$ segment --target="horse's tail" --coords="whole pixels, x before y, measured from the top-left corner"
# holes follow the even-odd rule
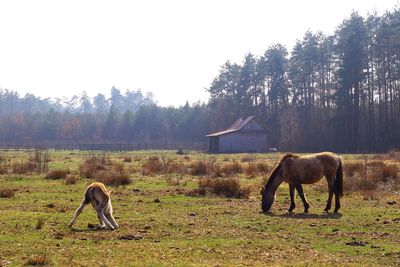
[[[94,189],[93,187],[89,186],[86,191],[84,197],[84,202],[85,204],[89,204],[92,200],[93,193]]]
[[[341,196],[343,196],[343,173],[342,162],[340,158],[339,159],[339,165],[337,169],[335,183],[335,192],[339,194]]]

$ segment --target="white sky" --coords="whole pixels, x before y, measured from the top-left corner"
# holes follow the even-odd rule
[[[395,7],[399,0],[253,0],[178,0],[106,1],[72,0],[64,1],[0,0],[0,88],[18,91],[22,96],[29,92],[42,97],[68,97],[86,91],[91,97],[99,93],[108,95],[112,85],[123,91],[140,89],[153,92],[159,105],[183,105],[187,100],[191,103],[198,100],[207,101],[208,95],[204,90],[218,74],[221,65],[227,61],[241,62],[248,51],[259,56],[273,43],[282,43],[290,51],[296,40],[301,38],[308,29],[329,34],[355,9],[364,15],[375,10],[380,14]]]

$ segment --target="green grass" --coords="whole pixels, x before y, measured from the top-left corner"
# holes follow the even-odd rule
[[[44,174],[18,175],[9,174],[0,176],[1,188],[12,188],[16,190],[14,198],[0,198],[0,265],[18,266],[26,264],[31,257],[43,255],[55,266],[88,266],[93,265],[116,266],[186,266],[197,265],[204,266],[293,265],[297,266],[312,265],[324,265],[395,266],[400,264],[400,197],[398,193],[376,193],[376,200],[365,200],[360,192],[344,195],[340,215],[322,213],[328,195],[314,186],[303,186],[311,205],[310,214],[301,214],[303,208],[300,199],[296,199],[297,206],[294,215],[286,214],[289,203],[288,186],[281,185],[270,215],[261,214],[259,188],[263,177],[249,178],[242,174],[238,177],[242,183],[253,185],[254,189],[249,199],[230,199],[215,197],[187,197],[184,192],[196,187],[197,177],[177,177],[187,182],[176,185],[167,182],[173,175],[144,176],[136,172],[131,174],[132,184],[115,188],[112,200],[116,219],[121,227],[115,231],[92,230],[87,227],[89,223],[97,224],[97,217],[91,206],[87,206],[71,230],[66,226],[82,199],[85,188],[91,181],[82,178],[76,185],[65,185],[63,180],[44,180]],[[85,153],[74,151],[51,152],[50,169],[69,169],[76,173],[85,157]],[[132,156],[132,162],[124,163],[125,169],[138,169],[146,158],[153,155],[162,155],[184,162],[183,157],[167,151],[134,152],[108,155],[120,163],[125,155]],[[240,161],[249,155],[211,155],[219,162]],[[1,152],[1,156],[14,161],[29,157],[25,152]],[[257,160],[266,161],[272,166],[279,157],[278,153],[257,155]],[[189,153],[190,160],[199,160],[211,156],[198,153]],[[141,236],[140,240],[124,240],[119,237],[128,235]],[[354,241],[364,241],[366,246],[353,246],[345,244]],[[359,155],[344,155],[349,161]],[[42,221],[42,227],[37,230],[38,221]],[[389,205],[388,201],[396,201],[395,205]],[[154,198],[159,198],[161,203],[155,203]]]

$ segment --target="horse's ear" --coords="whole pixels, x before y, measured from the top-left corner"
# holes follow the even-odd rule
[[[110,197],[114,192],[113,190],[109,190],[108,192]]]
[[[261,196],[262,195],[265,189],[265,185],[264,187],[263,185],[260,191]]]

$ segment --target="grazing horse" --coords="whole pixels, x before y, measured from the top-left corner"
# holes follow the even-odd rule
[[[262,208],[263,212],[269,211],[275,199],[276,190],[282,182],[287,182],[289,185],[291,203],[288,211],[292,212],[295,207],[295,189],[296,189],[302,200],[304,207],[304,213],[308,213],[309,205],[303,191],[302,184],[312,184],[318,182],[324,175],[326,178],[328,183],[329,193],[327,204],[324,211],[328,212],[331,208],[333,194],[335,194],[335,207],[334,212],[337,213],[340,207],[340,198],[343,194],[343,179],[342,162],[338,155],[330,152],[322,152],[303,156],[288,154],[283,156],[273,170],[265,186],[264,185],[261,192],[262,196]]]
[[[113,230],[119,227],[112,214],[113,210],[111,203],[111,191],[108,191],[103,183],[95,182],[87,187],[84,197],[79,207],[76,211],[73,218],[67,226],[72,227],[72,226],[79,215],[87,204],[91,203],[93,207],[96,211],[100,226],[100,227],[104,228],[106,227]]]

